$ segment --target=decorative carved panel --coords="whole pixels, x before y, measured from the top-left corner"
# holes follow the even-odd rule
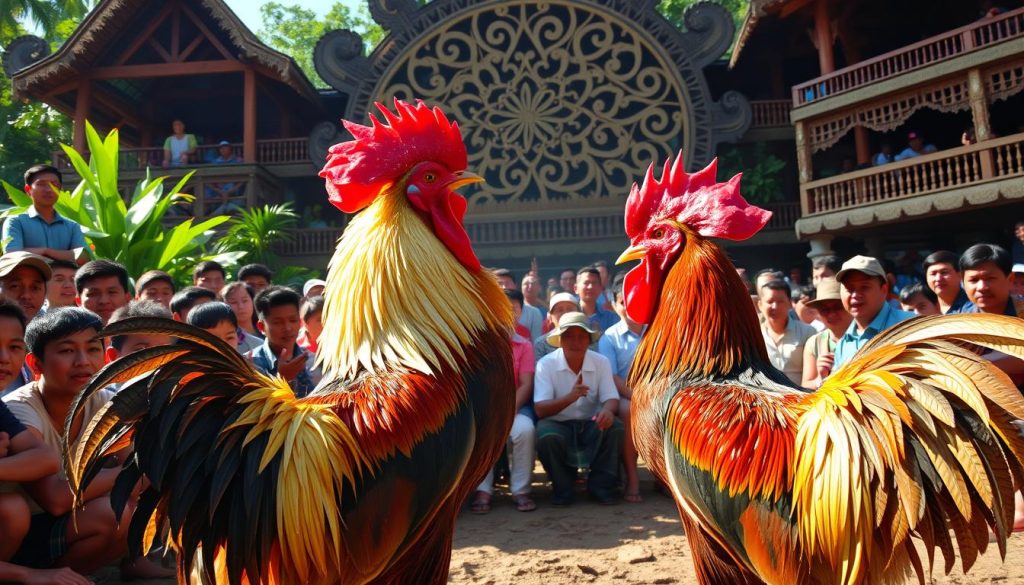
[[[314,59],[319,73],[331,85],[349,95],[345,118],[364,121],[374,101],[390,102],[392,98],[419,99],[442,106],[460,124],[469,152],[471,169],[487,178],[487,187],[472,197],[484,210],[566,208],[580,201],[622,199],[652,161],[660,161],[682,147],[690,168],[709,163],[719,141],[736,139],[748,128],[752,117],[748,101],[736,92],[726,93],[719,102],[712,101],[701,68],[725,52],[732,35],[731,18],[715,4],[695,4],[684,16],[688,32],[681,33],[655,11],[656,0],[504,0],[500,1],[438,0],[420,8],[414,0],[374,0],[370,12],[390,34],[369,58],[362,56],[362,40],[349,30],[325,34],[318,44]],[[312,152],[324,152],[330,143],[346,139],[325,123],[311,135]]]

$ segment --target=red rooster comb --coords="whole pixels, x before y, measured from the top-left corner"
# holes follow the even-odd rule
[[[365,126],[345,120],[341,123],[356,139],[331,146],[326,164],[318,175],[325,179],[330,202],[346,213],[354,213],[369,205],[385,187],[401,178],[416,164],[425,161],[432,161],[443,165],[453,172],[463,171],[467,165],[467,154],[457,123],[450,122],[438,107],[431,108],[418,99],[415,105],[395,98],[394,103],[397,115],[380,103],[375,103],[387,123],[381,123],[374,114],[370,114],[371,126]]]
[[[725,183],[716,183],[717,159],[713,161],[705,168],[692,174],[687,174],[683,168],[683,156],[681,151],[673,161],[667,161],[660,179],[656,179],[654,164],[649,167],[642,187],[634,184],[626,204],[625,225],[627,235],[632,239],[644,233],[652,219],[671,218],[687,226],[704,237],[743,240],[751,237],[765,225],[771,216],[770,212],[747,203],[739,193],[740,173]]]

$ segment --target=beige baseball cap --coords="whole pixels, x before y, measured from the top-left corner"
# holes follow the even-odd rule
[[[886,274],[884,269],[879,261],[875,258],[861,255],[857,255],[844,262],[840,271],[836,274],[835,279],[837,282],[841,283],[847,274],[854,271],[863,273],[869,276],[877,277],[885,280]]]
[[[589,320],[583,312],[570,312],[565,314],[560,318],[558,328],[553,331],[548,335],[547,340],[549,344],[555,347],[560,347],[560,336],[571,327],[578,327],[589,333],[591,338],[591,343],[596,342],[602,333],[592,327]]]
[[[29,252],[21,251],[13,251],[0,255],[0,278],[4,278],[20,266],[28,266],[34,268],[40,272],[46,282],[52,278],[52,270],[44,257]]]

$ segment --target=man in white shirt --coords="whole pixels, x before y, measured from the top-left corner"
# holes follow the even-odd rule
[[[793,383],[798,385],[802,382],[803,368],[803,353],[805,341],[817,333],[813,327],[790,317],[791,301],[789,284],[780,280],[773,280],[762,285],[758,291],[758,307],[764,319],[760,325],[772,365],[783,372]]]
[[[573,502],[573,491],[577,469],[589,468],[588,492],[600,504],[618,503],[614,494],[624,430],[623,424],[616,419],[619,395],[614,381],[611,364],[604,356],[587,348],[600,336],[583,313],[573,312],[561,316],[558,327],[548,338],[548,342],[559,349],[539,360],[535,377],[534,406],[538,418],[536,447],[538,457],[552,482],[554,506],[567,506]]]

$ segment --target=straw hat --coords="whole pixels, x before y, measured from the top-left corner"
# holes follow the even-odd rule
[[[817,287],[815,299],[806,303],[807,307],[815,308],[824,301],[835,300],[841,301],[840,284],[835,278],[827,277],[821,279]]]
[[[590,334],[592,344],[597,341],[601,333],[593,328],[585,314],[581,312],[570,312],[565,314],[560,318],[558,327],[550,333],[547,339],[548,343],[555,347],[560,347],[560,341],[561,335],[571,327],[578,327]]]

